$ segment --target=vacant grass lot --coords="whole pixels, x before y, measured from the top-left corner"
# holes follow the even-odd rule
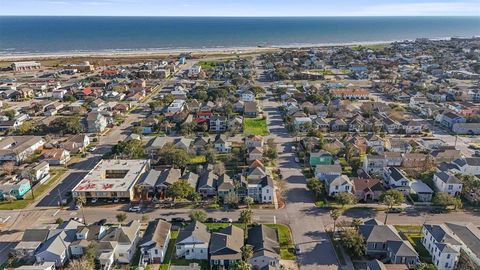
[[[286,260],[295,260],[295,256],[293,252],[294,248],[294,245],[290,228],[286,225],[280,224],[268,224],[267,226],[271,228],[273,228],[277,230],[279,238],[280,246],[281,259]]]
[[[256,135],[265,136],[269,135],[269,132],[268,132],[266,119],[254,118],[245,118],[244,121],[244,134],[247,135]]]
[[[198,65],[202,67],[202,69],[206,69],[207,70],[209,69],[213,69],[217,66],[223,62],[219,61],[200,61],[199,60]]]

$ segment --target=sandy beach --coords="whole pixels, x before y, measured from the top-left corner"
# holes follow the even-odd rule
[[[177,55],[183,53],[190,53],[195,57],[200,57],[218,55],[244,55],[274,51],[282,49],[295,49],[322,48],[346,46],[365,46],[389,44],[397,41],[380,41],[376,42],[361,42],[339,43],[307,44],[296,44],[273,46],[241,47],[215,48],[189,48],[167,49],[124,50],[85,51],[76,51],[52,53],[32,53],[20,54],[0,55],[0,62],[15,61],[38,60],[47,60],[65,58],[125,58],[148,57],[163,57]]]

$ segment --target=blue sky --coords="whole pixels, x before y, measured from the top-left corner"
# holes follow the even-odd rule
[[[444,15],[451,16],[480,16],[480,0],[420,0],[416,1],[408,0],[0,0],[0,15],[62,15],[125,16],[440,16]]]

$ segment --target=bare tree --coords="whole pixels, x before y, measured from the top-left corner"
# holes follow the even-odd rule
[[[4,172],[4,174],[9,175],[13,173],[15,169],[14,163],[12,162],[6,162],[1,165],[1,169],[0,171]]]

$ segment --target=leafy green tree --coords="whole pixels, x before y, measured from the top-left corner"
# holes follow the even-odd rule
[[[249,226],[253,221],[253,211],[250,209],[245,209],[247,210],[242,210],[240,213],[239,221],[244,224],[246,225],[244,226]]]
[[[233,192],[229,192],[224,198],[224,203],[231,206],[232,207],[237,207],[239,203],[240,200],[237,194]]]
[[[96,242],[92,241],[88,246],[86,252],[84,256],[84,258],[92,268],[95,268],[95,261],[97,254],[98,249],[98,245]]]
[[[55,223],[60,225],[61,224],[65,221],[61,218],[57,218],[55,222]]]
[[[342,205],[342,207],[345,207],[345,205],[351,205],[356,203],[356,198],[354,194],[347,192],[341,192],[343,193],[339,193],[335,198],[336,202]]]
[[[127,215],[124,213],[118,213],[116,216],[116,218],[119,223],[123,223],[127,218]]]
[[[48,128],[47,132],[51,133],[66,134],[75,134],[82,133],[84,130],[84,126],[81,121],[80,117],[73,116],[71,117],[63,117],[57,118],[51,122],[47,128]]]
[[[317,198],[321,198],[323,195],[325,191],[325,187],[323,182],[321,180],[314,178],[312,178],[307,181],[307,188],[314,193],[314,194]]]
[[[160,154],[159,156],[163,157],[163,160],[165,164],[173,165],[176,168],[185,168],[188,164],[190,160],[190,157],[187,152],[183,149],[178,148],[174,147],[164,147],[164,149],[160,150]]]
[[[444,192],[437,192],[434,197],[432,201],[433,205],[443,206],[441,207],[446,208],[449,206],[454,206],[454,209],[460,208],[462,205],[461,199],[453,196],[448,193]]]
[[[179,180],[168,186],[166,190],[166,195],[171,198],[172,198],[173,202],[176,199],[183,199],[187,198],[190,194],[194,192],[194,190],[187,181],[183,180]]]
[[[390,211],[394,206],[399,205],[404,202],[405,198],[403,193],[399,191],[394,189],[390,189],[382,194],[380,197],[380,201],[384,204],[388,206],[388,211],[386,212],[384,224],[387,224],[388,215]]]
[[[194,221],[205,222],[207,218],[207,213],[205,211],[201,210],[193,210],[189,215],[190,219],[192,219]]]
[[[128,141],[119,141],[112,149],[112,154],[115,156],[119,156],[124,158],[133,159],[141,159],[145,157],[144,147],[144,143],[140,140],[130,140]]]
[[[249,209],[254,202],[254,199],[252,197],[248,196],[247,195],[244,199],[245,203],[246,204]]]
[[[4,115],[7,116],[9,120],[13,120],[16,114],[16,111],[12,109],[6,111],[5,110]]]
[[[343,246],[347,248],[350,253],[351,254],[355,257],[360,257],[364,255],[365,253],[366,248],[364,240],[362,236],[357,230],[353,229],[346,229],[341,235],[341,242]]]
[[[189,201],[197,203],[198,202],[202,199],[200,194],[194,191],[192,191],[187,197],[187,198]]]

